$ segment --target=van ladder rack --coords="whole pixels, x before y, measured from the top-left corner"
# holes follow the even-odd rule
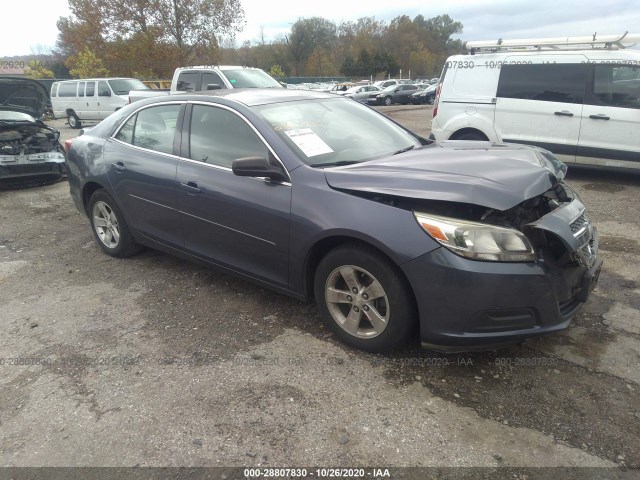
[[[629,35],[628,31],[621,35],[598,35],[595,33],[591,36],[586,36],[528,39],[519,39],[507,40],[499,39],[496,41],[471,41],[465,42],[464,46],[472,54],[483,52],[492,52],[520,50],[520,51],[535,50],[574,50],[607,49],[614,50],[627,48],[633,46],[640,41],[640,34],[633,34]],[[627,45],[623,44],[623,39]]]

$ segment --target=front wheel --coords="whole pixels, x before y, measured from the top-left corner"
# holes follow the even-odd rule
[[[115,257],[122,258],[129,257],[140,251],[140,247],[135,241],[131,233],[122,213],[113,199],[104,189],[99,189],[92,194],[89,205],[90,220],[94,235],[99,245],[105,253]]]
[[[354,347],[371,352],[381,352],[390,350],[405,343],[415,324],[415,309],[413,297],[406,282],[393,263],[377,251],[365,246],[355,245],[346,245],[335,249],[325,256],[316,270],[314,288],[316,303],[328,327],[344,342]]]
[[[81,122],[79,118],[74,112],[70,112],[69,114],[68,112],[68,122],[70,127],[74,129],[78,129],[81,128]]]

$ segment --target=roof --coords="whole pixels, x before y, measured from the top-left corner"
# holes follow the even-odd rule
[[[216,90],[197,92],[191,92],[187,94],[172,95],[161,97],[162,99],[181,100],[199,100],[203,97],[223,97],[227,99],[241,103],[248,106],[253,106],[276,103],[314,99],[331,99],[342,98],[338,95],[311,90],[291,90],[276,88],[256,89],[258,88],[247,88],[245,89],[234,89]]]

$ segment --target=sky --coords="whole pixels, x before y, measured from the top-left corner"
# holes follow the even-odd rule
[[[289,31],[291,24],[301,17],[321,16],[337,23],[356,19],[365,16],[374,16],[380,20],[390,20],[399,15],[407,15],[412,18],[419,14],[427,18],[446,13],[456,20],[462,22],[464,29],[459,37],[463,40],[482,40],[590,35],[596,32],[604,34],[640,33],[640,0],[504,0],[399,0],[375,2],[332,0],[313,1],[297,0],[240,0],[245,12],[246,24],[243,31],[237,35],[238,45],[245,40],[258,41],[261,25],[268,40]],[[0,58],[33,53],[45,47],[54,47],[57,36],[56,20],[61,16],[69,15],[68,0],[1,0],[3,25],[0,29]]]

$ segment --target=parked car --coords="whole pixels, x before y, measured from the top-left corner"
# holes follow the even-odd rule
[[[92,79],[86,79],[54,82],[51,88],[51,98],[53,113],[56,118],[66,118],[71,128],[77,129],[81,128],[84,121],[99,121],[104,119],[109,115],[128,104],[129,91],[133,89],[141,89],[154,92],[159,90],[151,90],[139,80],[131,78],[96,78]]]
[[[224,65],[220,66],[205,66],[183,67],[177,68],[174,72],[170,89],[166,90],[157,89],[153,90],[138,90],[132,89],[128,94],[129,103],[152,97],[196,91],[203,91],[219,89],[250,88],[284,88],[281,84],[262,69],[248,67]]]
[[[443,70],[439,98],[433,111],[432,133],[437,140],[457,139],[502,141],[540,146],[553,152],[565,162],[639,170],[640,164],[640,51],[623,49],[623,42],[640,42],[640,35],[565,37],[558,39],[530,39],[495,42],[470,42],[466,45],[474,55],[456,55],[448,59]],[[614,44],[618,49],[602,48]]]
[[[435,99],[437,90],[437,84],[434,84],[415,92],[410,95],[410,100],[412,104],[428,104],[432,105],[435,103]]]
[[[0,77],[0,187],[9,187],[49,183],[61,179],[66,173],[64,149],[59,142],[60,134],[57,130],[45,124],[42,120],[48,108],[49,96],[45,88],[39,83],[31,79],[11,77]]]
[[[406,104],[410,102],[410,95],[419,89],[416,85],[410,84],[399,84],[397,85],[391,85],[380,92],[376,94],[370,95],[368,102],[380,105],[390,105],[396,103]]]
[[[244,89],[150,99],[127,106],[72,142],[69,154],[70,193],[79,211],[88,218],[99,248],[113,257],[130,257],[144,245],[230,272],[300,299],[314,298],[329,328],[347,344],[370,351],[383,351],[401,345],[417,331],[425,347],[460,350],[505,344],[564,329],[596,283],[602,262],[597,255],[597,232],[586,215],[582,201],[563,180],[567,167],[546,150],[528,146],[467,142],[429,143],[372,109],[337,95],[304,91]]]
[[[374,85],[365,85],[363,86],[359,86],[353,87],[344,92],[344,97],[351,98],[360,102],[367,103],[370,96],[375,93],[383,91],[378,87]]]

